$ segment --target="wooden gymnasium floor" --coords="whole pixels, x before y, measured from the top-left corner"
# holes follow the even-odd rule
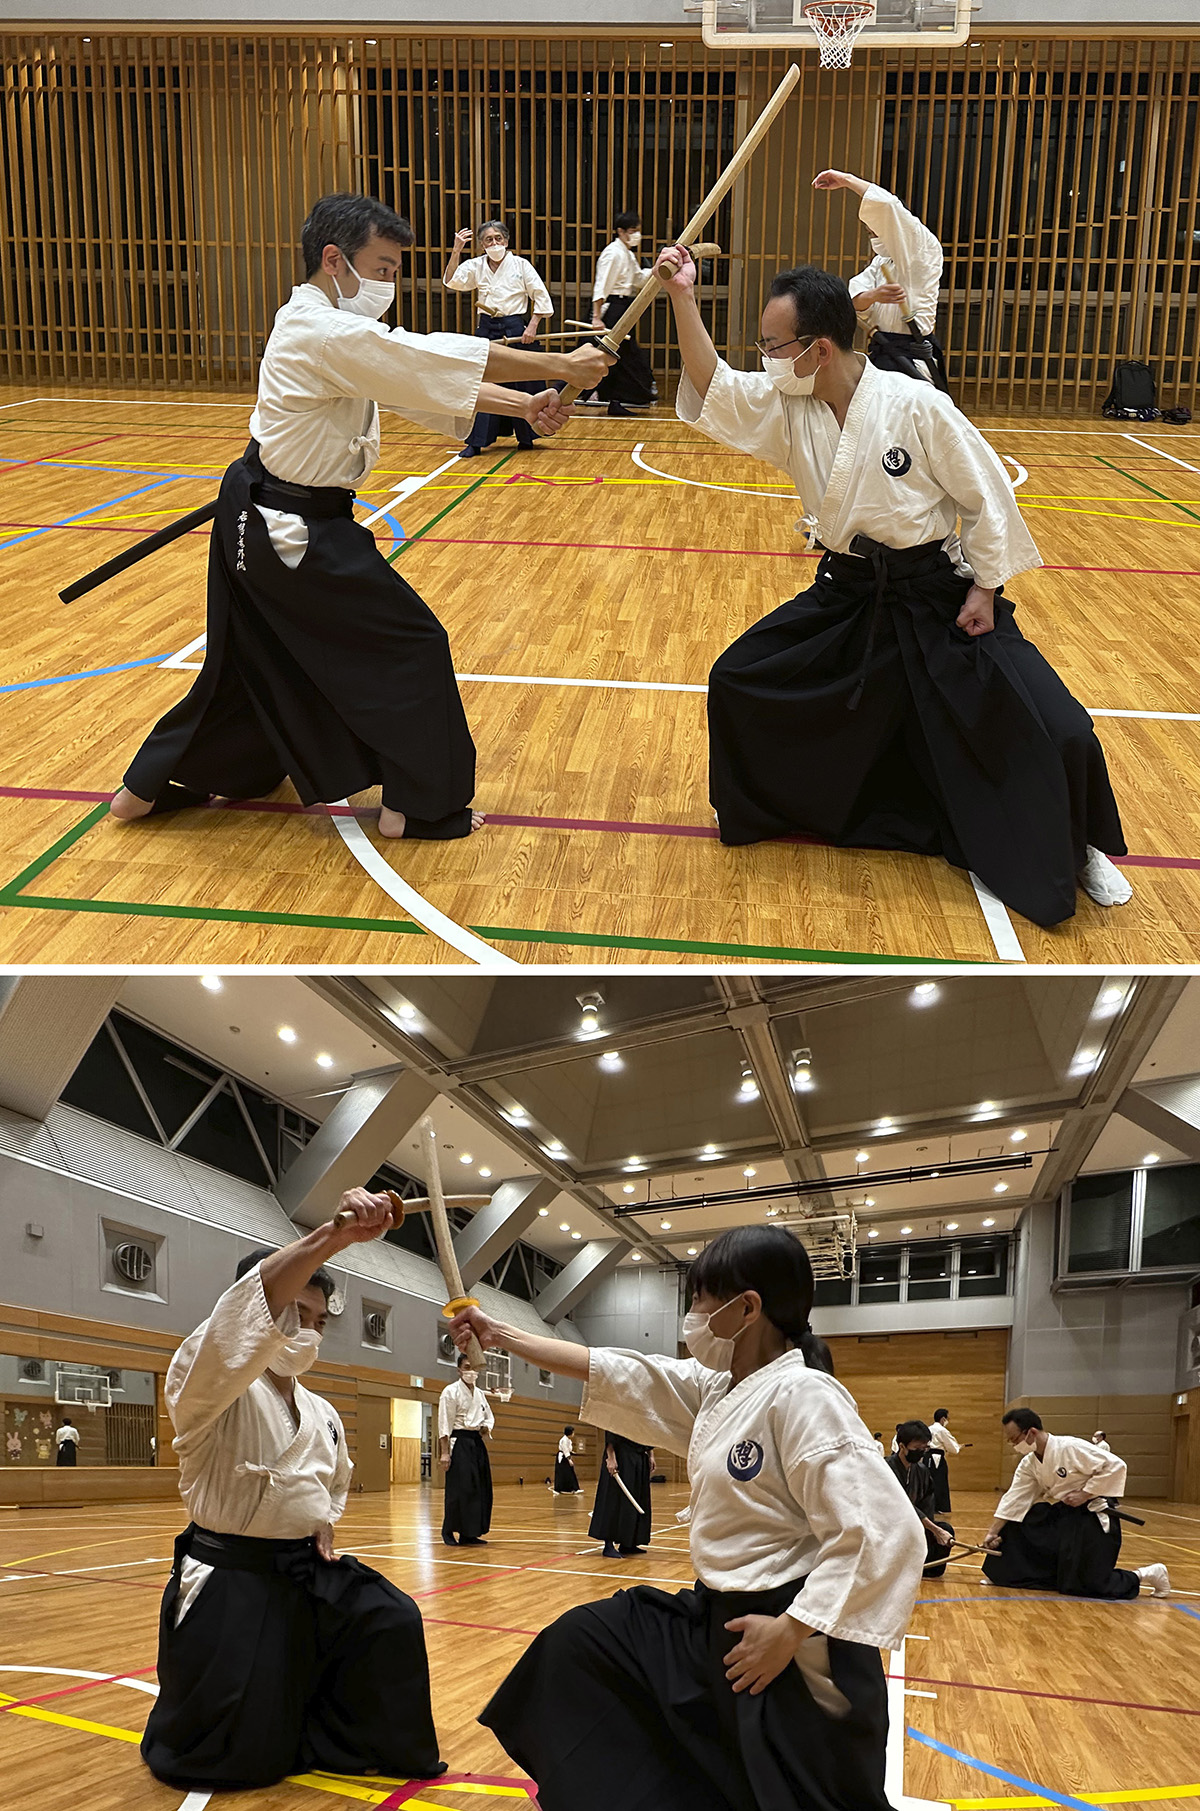
[[[1194,604],[1200,569],[1200,431],[1066,419],[982,420],[1010,464],[1047,568],[1015,584],[1023,625],[1098,719],[1126,823],[1134,903],[1108,912],[1082,898],[1075,920],[1048,933],[1001,911],[989,921],[967,875],[923,858],[789,842],[722,850],[707,805],[703,686],[711,659],[746,626],[807,583],[814,566],[793,530],[798,505],[779,473],[717,448],[665,411],[613,422],[591,412],[549,446],[524,455],[509,440],[410,497],[379,530],[388,553],[404,529],[400,568],[447,624],[480,757],[478,803],[491,817],[485,832],[458,845],[385,845],[387,863],[433,905],[516,962],[848,962],[883,959],[1186,964],[1200,953],[1200,714]],[[65,582],[213,494],[218,474],[247,438],[245,397],[57,395],[10,389],[0,410],[0,455],[6,476],[0,547],[4,634],[0,892],[0,960],[9,962],[438,963],[464,959],[418,923],[365,868],[321,807],[303,815],[289,796],[121,828],[102,810],[139,738],[188,685],[204,623],[205,529],[68,608],[55,595]],[[383,460],[363,503],[375,508],[402,476],[433,471],[453,446],[386,416]]]
[[[1018,1811],[1035,1806],[1114,1805],[1192,1811],[1200,1795],[1200,1715],[1194,1687],[1200,1643],[1200,1504],[1141,1505],[1147,1528],[1127,1530],[1123,1556],[1129,1565],[1167,1560],[1174,1584],[1194,1597],[1109,1604],[994,1590],[981,1582],[974,1559],[923,1585],[911,1637],[893,1667],[892,1700],[909,1733],[889,1762],[889,1794],[949,1802],[958,1811]],[[206,1800],[157,1785],[143,1767],[135,1745],[150,1707],[158,1598],[181,1513],[168,1505],[123,1505],[67,1511],[0,1512],[0,1795],[6,1811],[34,1811],[68,1803],[86,1811],[200,1811]],[[474,1717],[535,1632],[570,1606],[606,1597],[623,1583],[644,1581],[671,1588],[690,1582],[685,1535],[673,1521],[687,1488],[655,1487],[653,1541],[633,1573],[603,1559],[585,1534],[589,1500],[552,1499],[542,1487],[500,1487],[490,1544],[468,1558],[439,1542],[440,1492],[425,1485],[352,1500],[339,1540],[417,1598],[425,1616],[442,1753],[451,1770],[447,1783],[392,1797],[401,1782],[307,1775],[268,1791],[218,1796],[224,1811],[322,1811],[323,1807],[404,1803],[431,1811],[482,1811],[491,1803],[527,1804],[519,1771]],[[961,1534],[979,1537],[995,1497],[958,1496],[954,1521]]]

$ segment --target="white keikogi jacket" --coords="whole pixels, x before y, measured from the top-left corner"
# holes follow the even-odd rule
[[[642,265],[636,251],[617,238],[603,248],[598,257],[592,293],[593,306],[599,309],[610,296],[631,297],[641,289],[651,276],[651,269]]]
[[[438,1416],[439,1437],[449,1437],[459,1430],[490,1430],[494,1425],[494,1415],[489,1402],[480,1388],[472,1390],[459,1379],[442,1391],[439,1401]]]
[[[1011,479],[995,451],[945,394],[902,373],[883,371],[866,361],[842,429],[830,407],[817,397],[782,395],[765,373],[740,373],[721,359],[703,400],[684,373],[677,393],[676,414],[719,443],[778,467],[789,474],[805,508],[804,523],[827,550],[846,553],[856,533],[898,550],[938,541],[960,570],[992,590],[1042,560],[1018,509]]]
[[[593,1349],[581,1418],[638,1442],[686,1454],[691,1489],[690,1552],[697,1577],[713,1592],[763,1592],[803,1577],[806,1581],[789,1614],[824,1635],[878,1647],[897,1648],[906,1631],[927,1554],[924,1530],[843,1386],[824,1372],[809,1369],[801,1352],[793,1349],[730,1389],[729,1373],[716,1373],[698,1363],[611,1349]]]
[[[1057,1502],[1073,1492],[1084,1492],[1096,1502],[1097,1512],[1102,1512],[1104,1506],[1098,1499],[1123,1496],[1128,1472],[1125,1463],[1109,1451],[1103,1451],[1087,1440],[1070,1436],[1050,1435],[1042,1458],[1035,1453],[1025,1454],[1019,1462],[1009,1487],[994,1511],[995,1518],[1013,1522],[1022,1520],[1030,1507],[1036,1502]]]
[[[942,246],[934,234],[891,193],[872,183],[860,201],[859,217],[871,232],[872,261],[847,284],[852,298],[895,279],[906,292],[907,310],[894,303],[874,303],[857,317],[864,326],[892,333],[907,334],[910,315],[924,333],[930,333],[935,325],[944,258]],[[893,279],[883,269],[885,261],[890,263],[895,274]]]
[[[535,316],[548,319],[556,312],[541,277],[530,262],[509,252],[498,265],[493,265],[486,254],[461,262],[456,271],[444,280],[445,287],[454,290],[477,291],[477,304],[480,310],[499,317],[522,315],[530,304]]]
[[[941,1455],[937,1462],[944,1463],[944,1457],[957,1455],[961,1447],[955,1438],[944,1425],[933,1421],[930,1425],[931,1448]]]

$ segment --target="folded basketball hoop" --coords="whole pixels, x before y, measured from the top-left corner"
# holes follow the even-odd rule
[[[805,0],[802,10],[804,18],[818,36],[820,63],[823,68],[842,69],[850,68],[854,45],[862,29],[875,18],[876,10],[875,0]]]

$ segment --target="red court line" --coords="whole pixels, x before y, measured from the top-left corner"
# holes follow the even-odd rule
[[[488,1581],[494,1571],[514,1573],[521,1572],[522,1567],[507,1567],[501,1566],[492,1568],[491,1572],[485,1572],[473,1577],[437,1587],[411,1593],[414,1598],[422,1598],[432,1595],[442,1594]]]
[[[457,1784],[476,1784],[524,1788],[535,1805],[536,1782],[524,1777],[493,1776],[477,1774],[458,1774],[446,1773],[435,1781],[423,1780],[413,1780],[398,1788],[378,1805],[377,1811],[393,1811],[432,1786],[447,1787]]]
[[[1075,1702],[1113,1708],[1135,1709],[1142,1711],[1200,1717],[1200,1709],[1125,1701],[1043,1691],[1030,1688],[1018,1688],[947,1679],[927,1678],[906,1674],[905,1683],[911,1684],[932,1685],[1010,1695],[1030,1696],[1058,1701]]]
[[[51,454],[42,454],[35,458],[6,465],[4,469],[4,476],[8,476],[15,470],[65,457],[70,453],[107,443],[120,436],[107,435],[100,438],[65,449],[60,449]],[[21,525],[25,526],[39,526],[37,525]]]
[[[152,1664],[138,1669],[129,1669],[124,1672],[98,1679],[84,1681],[80,1683],[0,1706],[0,1710],[13,1711],[26,1706],[35,1705],[67,1695],[98,1688],[100,1686],[156,1671],[156,1665]],[[37,1672],[37,1667],[29,1667],[30,1671]]]
[[[718,840],[716,826],[488,813],[487,822],[498,826],[591,831],[621,834],[677,836]],[[362,818],[377,816],[379,808],[370,806],[303,805],[285,801],[219,800],[198,808],[295,815],[327,815]],[[0,786],[0,797],[94,803],[107,802],[115,795],[111,792]],[[1200,857],[1129,854],[1112,858],[1118,866],[1200,869]],[[768,840],[783,844],[803,846],[832,847],[811,836],[797,834]]]
[[[109,1578],[90,1578],[66,1571],[59,1572],[43,1570],[25,1572],[18,1566],[0,1566],[0,1570],[5,1571],[10,1579],[25,1578],[32,1580],[39,1580],[47,1578],[64,1579],[73,1584],[87,1585],[100,1584],[115,1586],[126,1586],[157,1591],[161,1590],[158,1585],[144,1583],[140,1580],[121,1580]],[[138,1562],[128,1562],[132,1565]]]
[[[425,1622],[437,1625],[461,1627],[486,1632],[500,1632],[530,1636],[536,1635],[539,1631],[509,1628],[502,1625],[488,1625],[451,1619],[424,1617]]]

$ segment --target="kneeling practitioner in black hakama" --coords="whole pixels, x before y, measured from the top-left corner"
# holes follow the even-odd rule
[[[477,824],[469,808],[475,785],[475,752],[456,684],[448,639],[437,618],[354,519],[351,503],[380,457],[379,404],[432,431],[462,436],[477,408],[520,416],[552,434],[569,418],[553,389],[532,397],[498,387],[508,377],[596,382],[611,360],[589,347],[564,356],[525,353],[457,335],[389,332],[379,319],[392,306],[402,253],[414,237],[407,223],[378,201],[348,194],[318,201],[303,228],[306,277],[278,312],[263,356],[249,447],[224,475],[209,547],[207,645],[203,666],[187,696],[162,718],[133,759],[111,811],[125,821],[204,802],[211,796],[260,797],[290,778],[303,804],[330,803],[375,786],[382,787],[381,835],[440,838],[466,836]]]
[[[695,304],[693,260],[678,246],[663,253],[656,267],[672,298],[684,369],[676,413],[722,444],[780,467],[792,476],[823,554],[812,586],[747,630],[715,663],[709,683],[710,788],[723,842],[736,845],[800,833],[842,847],[874,847],[940,856],[979,877],[1004,903],[1044,927],[1073,916],[1078,886],[1101,905],[1128,901],[1130,886],[1104,853],[1126,849],[1101,747],[1087,713],[1017,626],[1004,584],[1040,561],[1001,461],[970,423],[934,386],[874,366],[853,352],[854,310],[842,279],[810,267],[776,277],[762,317],[762,374],[735,373],[717,354]]]
[[[1115,1454],[1081,1438],[1047,1434],[1036,1411],[1017,1407],[1002,1417],[1006,1440],[1021,1457],[1007,1492],[999,1503],[984,1543],[990,1552],[983,1562],[983,1575],[994,1585],[1055,1591],[1065,1595],[1115,1600],[1137,1597],[1144,1582],[1156,1597],[1170,1594],[1167,1568],[1160,1563],[1129,1570],[1120,1569],[1121,1523],[1116,1505],[1126,1489],[1127,1467]]]
[[[494,1415],[484,1391],[478,1385],[477,1373],[464,1356],[458,1359],[459,1380],[442,1391],[438,1410],[439,1457],[445,1476],[442,1539],[447,1544],[483,1544],[490,1527],[493,1502],[492,1479],[485,1441],[494,1425]]]
[[[587,1384],[581,1413],[595,1424],[687,1455],[691,1494],[690,1547],[698,1584],[675,1594],[643,1585],[571,1610],[539,1634],[481,1714],[511,1757],[534,1778],[545,1811],[724,1811],[887,1811],[884,1781],[888,1710],[880,1647],[897,1648],[906,1630],[926,1554],[923,1533],[808,1323],[814,1277],[803,1245],[782,1228],[739,1228],[713,1241],[691,1267],[692,1308],[684,1323],[687,1361],[534,1338],[467,1308],[452,1329]]]
[[[605,1558],[629,1557],[645,1550],[651,1538],[650,1479],[655,1457],[651,1448],[612,1432],[606,1432],[603,1462],[599,1471],[596,1497],[588,1532],[590,1538],[604,1542]]]
[[[557,1449],[552,1489],[555,1495],[580,1495],[581,1488],[573,1461],[574,1446],[573,1441],[574,1428],[568,1425],[564,1430]]]
[[[935,1477],[931,1462],[930,1429],[924,1422],[915,1420],[900,1424],[897,1430],[897,1452],[886,1461],[900,1482],[925,1532],[927,1549],[924,1578],[943,1577],[954,1535],[953,1526],[938,1518]]]
[[[333,1281],[319,1266],[350,1244],[377,1238],[391,1223],[388,1197],[354,1189],[338,1205],[355,1217],[345,1228],[330,1221],[282,1250],[252,1252],[238,1267],[238,1280],[174,1355],[167,1374],[164,1398],[176,1433],[180,1490],[193,1520],[175,1544],[174,1561],[160,1611],[157,1696],[140,1749],[154,1777],[176,1788],[207,1790],[266,1788],[294,1773],[312,1770],[435,1778],[446,1770],[438,1752],[421,1615],[414,1601],[361,1561],[334,1554],[332,1526],[344,1510],[352,1470],[341,1420],[330,1404],[295,1381],[317,1358]]]

